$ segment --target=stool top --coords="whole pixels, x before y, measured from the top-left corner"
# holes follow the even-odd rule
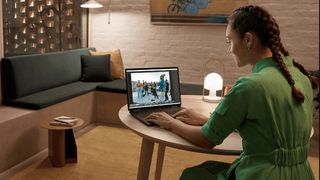
[[[51,130],[62,130],[71,129],[81,126],[83,123],[84,125],[84,120],[79,118],[76,118],[79,120],[77,120],[75,125],[68,127],[70,126],[64,126],[52,125],[49,123],[55,119],[45,120],[41,121],[40,123],[40,127]]]

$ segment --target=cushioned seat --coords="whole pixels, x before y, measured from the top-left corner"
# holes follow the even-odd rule
[[[97,86],[96,90],[101,91],[109,92],[113,92],[125,94],[127,93],[126,86],[126,80],[124,79],[117,79],[119,80],[115,80],[107,82],[106,82]]]
[[[127,93],[125,79],[118,79],[106,82],[91,82],[96,80],[96,77],[103,77],[103,79],[98,79],[98,81],[106,81],[110,79],[121,78],[124,76],[109,77],[108,73],[102,74],[100,73],[108,70],[110,66],[102,67],[99,63],[103,64],[107,62],[101,61],[101,57],[95,57],[85,56],[89,54],[89,50],[94,50],[94,48],[81,48],[83,49],[78,49],[60,52],[30,55],[6,57],[2,59],[1,64],[2,94],[2,104],[7,105],[31,109],[40,109],[89,92],[94,90],[124,94]],[[181,83],[181,94],[198,95],[202,95],[202,85],[188,84]],[[87,75],[90,79],[82,79]],[[90,82],[86,82],[80,81],[81,79]],[[92,73],[95,77],[92,78]],[[81,56],[84,58],[81,60]]]
[[[72,83],[47,90],[41,91],[37,93],[36,93],[12,100],[3,100],[3,104],[8,105],[24,108],[33,109],[39,109],[55,104],[74,97],[87,93],[94,90],[97,86],[98,85],[102,83],[98,82],[84,82],[79,81]]]
[[[92,50],[94,48],[81,48],[83,49],[78,49],[60,52],[19,56],[6,57],[2,59],[1,64],[2,93],[2,99],[10,99],[12,100],[43,91],[53,88],[68,84],[74,82],[79,81],[81,77],[81,64],[80,55],[89,55],[89,50]]]

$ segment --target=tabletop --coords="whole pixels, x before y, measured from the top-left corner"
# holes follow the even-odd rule
[[[67,126],[60,126],[50,125],[50,122],[54,120],[52,119],[48,120],[44,120],[40,122],[40,126],[43,128],[51,130],[62,130],[73,129],[80,126],[84,123],[84,120],[79,118],[76,118],[79,120],[77,120],[75,125],[69,127]]]
[[[167,130],[161,128],[157,126],[147,126],[142,123],[131,116],[128,110],[127,104],[120,109],[119,114],[120,120],[130,129],[142,137],[154,141],[154,142],[163,144],[170,147],[191,151],[197,152],[217,154],[222,154],[237,155],[242,152],[242,139],[238,133],[234,132],[227,137],[222,144],[216,146],[212,149],[201,148],[201,147],[192,144],[181,137]],[[191,108],[195,110],[200,113],[209,117],[210,113],[217,107],[218,103],[209,103],[202,101],[202,96],[196,95],[182,95],[182,107]]]

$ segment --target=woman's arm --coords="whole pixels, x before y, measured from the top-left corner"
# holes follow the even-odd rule
[[[195,126],[186,124],[180,121],[175,121],[171,126],[171,131],[177,134],[193,144],[194,144],[201,147],[210,149],[214,147],[214,145],[212,145],[210,141],[209,141],[203,136],[201,128],[203,127],[201,126]]]
[[[154,123],[158,125],[162,128],[169,130],[182,137],[193,144],[194,144],[201,147],[208,148],[213,148],[214,146],[202,135],[201,126],[196,126],[185,124],[185,123],[175,119],[166,113],[164,112],[159,112],[157,113],[153,113],[146,118],[146,120]]]

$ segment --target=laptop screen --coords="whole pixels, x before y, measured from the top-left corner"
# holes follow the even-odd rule
[[[179,72],[177,67],[167,67],[163,68],[148,68],[130,69],[126,69],[127,90],[128,100],[128,108],[129,110],[148,107],[153,107],[177,105],[181,105],[180,89],[179,80]]]

